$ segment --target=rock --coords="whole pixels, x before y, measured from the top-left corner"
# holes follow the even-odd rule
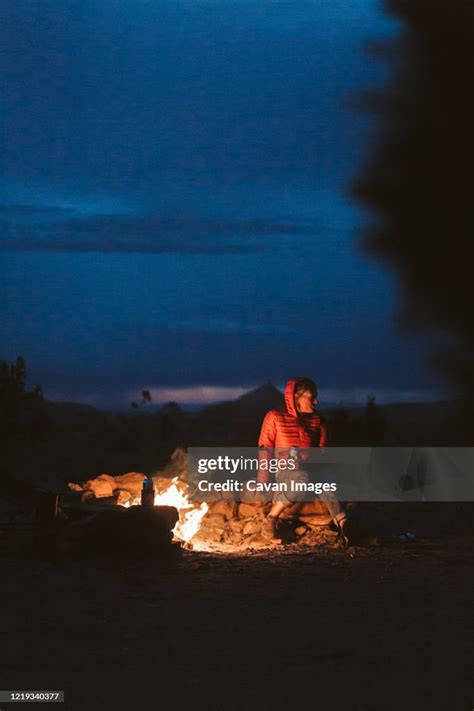
[[[309,515],[302,515],[298,516],[299,521],[311,526],[315,527],[326,526],[331,522],[332,518],[329,513],[322,515],[315,515],[317,514]]]
[[[128,491],[133,499],[140,498],[145,474],[134,472],[130,472],[125,474],[114,477],[114,486],[119,489]]]
[[[203,526],[202,525],[197,535],[193,540],[194,541],[200,540],[204,542],[221,542],[224,534],[225,528],[212,527],[208,528]]]
[[[86,491],[91,491],[96,498],[109,497],[113,496],[113,491],[115,487],[115,482],[114,478],[106,474],[102,474],[95,479],[87,481],[83,488]]]
[[[256,533],[249,537],[244,540],[244,547],[265,547],[269,545],[267,540],[263,536],[261,533]]]
[[[117,505],[119,505],[123,506],[131,501],[131,495],[128,491],[118,489],[120,490],[114,490],[117,495],[117,499],[116,501]]]
[[[322,525],[314,522],[306,522],[306,524],[310,529],[315,531],[317,532],[326,531],[327,529],[327,524]]]
[[[301,519],[301,515],[313,515],[315,514],[320,515],[327,514],[328,510],[324,502],[318,499],[314,499],[316,500],[302,502],[286,510],[285,514],[294,515]]]
[[[326,540],[320,531],[314,529],[308,528],[304,535],[298,540],[306,545],[319,546],[325,544]]]
[[[168,490],[170,486],[174,486],[180,492],[186,496],[188,492],[188,488],[186,483],[180,480],[174,481],[172,479],[162,476],[153,475],[152,477],[155,491],[156,494],[160,494],[164,493]]]
[[[259,502],[252,503],[246,502],[240,502],[238,509],[239,516],[244,517],[251,517],[253,516],[262,509],[262,504]]]
[[[227,520],[231,520],[233,517],[235,501],[231,500],[226,500],[221,499],[209,503],[209,513],[216,514],[220,514],[224,515]]]
[[[208,527],[208,526],[212,525],[224,528],[226,523],[224,514],[214,513],[207,513],[204,520],[203,519],[203,524]]]
[[[324,528],[324,530],[322,530],[322,532],[324,536],[330,538],[334,538],[338,536],[338,531],[328,528]]]
[[[255,521],[251,520],[246,522],[243,528],[243,532],[245,536],[250,535],[258,533],[261,531],[261,525]]]
[[[243,536],[236,534],[232,534],[230,537],[227,533],[224,539],[224,540],[227,545],[234,547],[240,547],[244,541],[245,540]]]
[[[232,532],[237,533],[241,532],[246,523],[246,519],[233,519],[228,522],[228,526]]]

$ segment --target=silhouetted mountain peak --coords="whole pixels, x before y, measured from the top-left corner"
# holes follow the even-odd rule
[[[284,402],[284,397],[281,391],[277,388],[269,381],[268,381],[257,388],[246,393],[239,397],[237,401],[240,404],[247,406],[270,409],[281,406]]]

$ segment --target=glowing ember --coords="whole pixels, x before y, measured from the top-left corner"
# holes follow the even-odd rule
[[[198,531],[202,520],[208,510],[208,504],[202,503],[198,506],[190,502],[186,492],[179,489],[177,485],[178,477],[175,477],[171,482],[168,488],[163,492],[155,495],[154,506],[174,506],[178,511],[179,515],[179,519],[172,532],[175,538],[184,542],[189,542]],[[125,503],[127,508],[131,505],[140,503],[140,499],[135,501]]]

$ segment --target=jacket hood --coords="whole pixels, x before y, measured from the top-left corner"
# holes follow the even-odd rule
[[[297,412],[294,399],[295,389],[297,384],[301,378],[291,378],[287,383],[285,387],[284,394],[286,408],[289,414],[296,417],[298,413]]]

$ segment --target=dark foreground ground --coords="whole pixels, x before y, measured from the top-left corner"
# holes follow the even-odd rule
[[[1,594],[1,689],[65,689],[66,703],[55,707],[63,711],[104,711],[141,710],[326,709],[333,711],[372,711],[426,709],[448,711],[470,711],[474,706],[472,625],[473,615],[473,506],[441,505],[428,507],[424,516],[416,515],[417,537],[412,543],[388,537],[381,544],[344,549],[259,551],[244,556],[218,555],[185,551],[179,561],[165,566],[158,561],[90,560],[60,560],[55,564],[5,555],[2,561]],[[405,503],[400,528],[412,519],[414,509]],[[3,711],[15,706],[0,704]]]

